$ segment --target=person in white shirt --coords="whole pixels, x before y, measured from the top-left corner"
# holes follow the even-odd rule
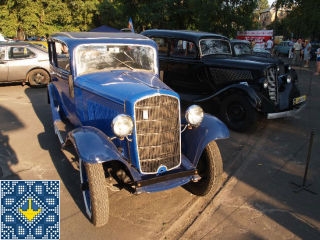
[[[2,29],[0,27],[0,42],[5,41],[6,41],[6,40],[2,34],[1,31],[2,33]]]
[[[269,40],[268,38],[268,41],[266,43],[266,50],[270,51],[270,54],[273,46],[273,41],[271,37]]]
[[[296,65],[300,65],[300,55],[302,48],[302,43],[301,45],[302,40],[300,39],[298,39],[294,44],[293,46],[294,50],[294,62]]]

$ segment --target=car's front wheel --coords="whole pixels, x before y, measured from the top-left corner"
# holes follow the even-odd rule
[[[34,69],[28,73],[27,80],[29,82],[30,86],[35,87],[41,87],[45,86],[49,83],[50,79],[50,76],[48,72],[43,69]]]
[[[185,185],[184,184],[184,188],[193,194],[199,196],[203,196],[209,194],[215,194],[219,190],[221,186],[222,180],[223,165],[221,155],[218,147],[215,141],[211,141],[205,148],[201,156],[197,165],[198,174],[202,178],[197,182],[190,182]]]
[[[109,207],[108,190],[106,184],[105,176],[102,164],[96,163],[94,164],[86,163],[80,160],[79,164],[80,166],[80,174],[81,186],[87,215],[93,224],[97,227],[103,226],[103,225],[107,224],[109,217]]]
[[[222,119],[227,125],[230,129],[241,132],[247,131],[255,126],[257,121],[257,111],[253,107],[245,96],[239,95],[232,95],[223,99],[221,106],[221,115]]]

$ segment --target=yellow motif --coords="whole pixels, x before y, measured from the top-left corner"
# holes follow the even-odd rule
[[[21,213],[30,221],[31,221],[41,212],[41,208],[40,208],[36,211],[32,209],[32,199],[30,199],[32,198],[28,199],[28,209],[26,210],[22,210],[24,209],[19,208],[20,213]]]

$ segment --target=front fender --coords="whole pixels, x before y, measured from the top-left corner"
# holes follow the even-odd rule
[[[221,89],[213,94],[205,97],[206,98],[201,98],[194,101],[194,103],[199,103],[207,101],[212,99],[216,97],[222,97],[231,93],[229,92],[238,92],[240,91],[247,95],[250,103],[254,108],[259,109],[261,105],[261,98],[260,98],[252,87],[248,86],[248,84],[244,82],[245,83],[233,84]]]
[[[196,166],[201,155],[204,149],[208,143],[215,140],[228,138],[230,135],[229,131],[225,124],[217,118],[209,114],[205,114],[203,121],[199,127],[185,130],[182,134],[181,139],[182,137],[182,153]]]
[[[75,129],[69,132],[67,138],[65,145],[69,142],[71,142],[75,148],[78,155],[81,160],[87,163],[95,164],[96,163],[103,163],[111,161],[117,161],[122,163],[127,169],[131,175],[134,180],[141,180],[141,177],[138,171],[130,165],[130,163],[123,157],[109,137],[100,130],[96,128],[88,126],[84,126]]]
[[[70,141],[74,146],[78,154],[79,158],[85,162],[90,163],[101,163],[106,162],[112,160],[122,160],[122,157],[118,150],[109,137],[102,132],[98,129],[93,127],[85,126],[84,127],[80,127],[73,130],[68,133],[67,139],[66,143]]]

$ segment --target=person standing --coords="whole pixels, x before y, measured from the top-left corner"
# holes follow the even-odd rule
[[[311,48],[311,44],[309,40],[305,40],[305,44],[303,56],[305,62],[304,67],[309,67],[310,56]]]
[[[273,43],[273,41],[271,37],[269,40],[268,38],[268,41],[266,43],[266,50],[267,50],[271,53],[272,53]]]
[[[316,53],[316,71],[314,75],[319,75],[320,73],[320,49],[319,47],[315,53]]]
[[[303,40],[299,39],[294,43],[293,47],[294,49],[294,61],[295,65],[300,65],[300,54],[302,47],[301,41]]]
[[[23,29],[20,27],[19,27],[16,34],[16,39],[19,41],[24,41],[25,39],[25,35]]]
[[[2,28],[0,28],[0,42],[2,42],[6,41],[3,35],[2,34]]]

